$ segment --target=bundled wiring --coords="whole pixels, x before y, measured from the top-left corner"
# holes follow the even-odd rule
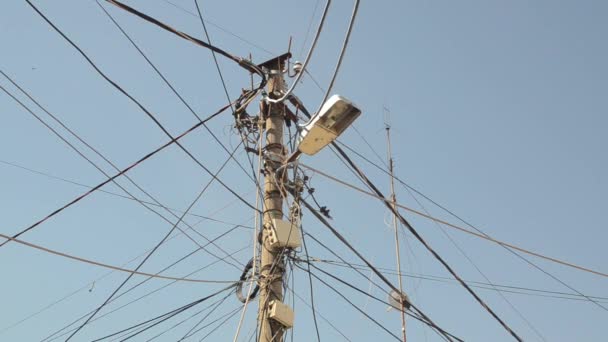
[[[214,297],[225,291],[232,289],[237,284],[233,284],[209,295],[190,303],[155,317],[131,326],[121,330],[94,340],[92,342],[98,342],[134,329],[149,323],[154,322],[154,326],[163,322],[200,304],[204,302],[209,299]],[[146,330],[151,328],[153,326],[148,326]]]

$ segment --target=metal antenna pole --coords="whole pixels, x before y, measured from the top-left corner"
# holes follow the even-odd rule
[[[400,248],[398,232],[398,223],[396,215],[393,212],[393,225],[395,237],[396,258],[398,283],[399,287],[399,297],[402,330],[403,342],[406,342],[406,332],[405,309],[406,311],[405,297],[403,291],[400,254]],[[392,205],[395,210],[398,210],[397,205],[394,183],[394,165],[392,155],[390,132],[391,127],[388,121],[385,121],[385,126],[387,142],[387,157],[389,165],[391,194],[391,199]]]

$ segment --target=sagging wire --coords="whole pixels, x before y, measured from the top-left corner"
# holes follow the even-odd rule
[[[254,241],[253,254],[251,261],[251,278],[256,277],[258,250],[258,237],[261,231],[261,227],[262,214],[264,211],[263,201],[261,201],[262,190],[260,184],[261,184],[262,170],[262,154],[263,126],[263,122],[261,116],[258,119],[259,144],[258,142],[258,166],[256,178],[256,198],[255,203],[256,207],[255,214],[255,220],[253,238]],[[254,291],[253,282],[249,285],[247,296],[244,299],[238,298],[244,303],[233,341],[237,342],[249,301],[256,295],[260,288],[259,284],[256,284]],[[259,210],[260,202],[262,202],[262,210]],[[246,270],[241,278],[246,277]]]

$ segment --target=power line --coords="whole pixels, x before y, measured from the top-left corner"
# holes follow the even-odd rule
[[[176,283],[178,281],[173,281],[148,292],[138,297],[91,320],[91,323],[103,318],[123,308],[133,304],[158,292]],[[41,342],[55,340],[70,333],[76,329],[76,327],[61,334],[60,333],[94,312],[95,308],[85,313],[65,326],[44,338]],[[147,279],[135,285],[116,296],[109,302],[112,303],[135,289],[150,279],[149,277]],[[220,259],[207,264],[185,275],[184,277],[189,277],[220,262],[223,259]],[[246,246],[229,254],[233,256],[248,248],[250,246]],[[195,250],[184,257],[180,258],[176,263],[177,263],[197,250]],[[168,266],[165,270],[169,268]]]
[[[212,183],[213,179],[221,172],[231,159],[232,154],[222,165],[214,175],[214,177],[207,183],[185,211],[178,220],[173,226],[166,234],[146,256],[139,264],[135,270],[139,270],[161,245],[166,241],[186,215],[186,214],[198,201],[206,191]],[[83,324],[66,339],[66,342],[74,336],[102,309],[131,278],[133,274],[130,274],[91,315],[87,318]],[[235,149],[235,153],[238,148]]]
[[[80,156],[93,166],[106,177],[110,178],[110,175],[106,172],[94,162],[86,156],[76,147],[23,103],[14,96],[8,92],[5,88],[0,85],[0,89],[6,93],[22,107],[39,121],[54,134],[58,137]],[[0,72],[31,100],[48,115],[81,142],[112,166],[115,170],[120,171],[118,167],[102,154],[85,141],[56,117],[47,110],[28,93],[3,72],[0,69]],[[113,183],[133,199],[147,209],[160,217],[169,224],[173,225],[173,223],[163,215],[150,207],[137,198],[114,179],[111,179]],[[180,218],[163,205],[154,197],[131,179],[128,175],[124,175],[128,180],[151,199],[155,201],[158,206],[162,207],[175,217]],[[194,243],[200,247],[201,245],[180,227],[176,226],[178,230]],[[186,221],[179,220],[177,224],[182,222],[192,230],[193,232],[207,240],[207,238],[194,229]],[[218,256],[206,249],[204,250],[214,257],[219,258]],[[218,249],[225,253],[221,247],[214,244]],[[238,147],[231,153],[233,154],[237,151]],[[239,267],[232,265],[238,269]],[[210,184],[214,179],[212,178]]]
[[[423,213],[414,209],[405,206],[397,203],[397,206],[410,212],[423,217],[437,222],[460,231],[495,243],[499,245],[525,253],[533,256],[560,264],[569,267],[604,277],[608,277],[608,274],[594,270],[555,258],[551,257],[505,242],[495,239],[490,236],[474,232],[462,227]],[[374,194],[330,175],[317,169],[301,163],[297,164],[318,174],[350,188],[370,196],[381,200],[385,200],[382,196]]]
[[[164,149],[195,130],[201,126],[203,122],[208,121],[221,113],[228,108],[228,104],[218,111],[208,117],[203,121],[196,124],[176,137],[173,138],[169,141],[146,155],[111,177],[92,188],[61,207],[57,209],[35,223],[23,229],[18,233],[14,234],[11,238],[9,238],[0,245],[0,247],[4,246],[8,241],[12,241],[21,235],[33,229],[42,223],[61,212],[72,205],[78,202],[98,189],[114,180],[115,179]]]
[[[327,0],[324,8],[323,13],[314,38],[310,48],[304,61],[302,66],[302,70],[299,72],[290,88],[282,94],[280,98],[275,99],[267,98],[266,100],[271,103],[278,103],[282,102],[289,97],[299,82],[302,77],[311,58],[321,33],[324,24],[328,13],[329,8],[331,4],[331,0]]]
[[[327,88],[324,96],[316,112],[318,113],[327,99],[331,90],[332,90],[335,81],[341,65],[346,49],[348,45],[349,39],[353,29],[359,6],[360,0],[355,0],[355,2],[349,23],[349,26],[343,42],[343,43],[338,60],[334,70],[333,75],[329,84]]]
[[[105,14],[119,30],[123,35],[147,62],[147,63],[178,98],[183,105],[201,122],[201,119],[191,106],[164,75],[160,70],[148,57],[123,28],[105,8],[101,4],[98,0],[95,1]],[[231,154],[230,150],[221,141],[210,129],[207,125],[203,125],[205,129],[222,148],[226,153]],[[248,173],[236,158],[232,157],[232,159],[247,176],[250,177]],[[228,95],[228,103],[233,103]],[[216,53],[212,51],[214,57]]]
[[[390,296],[391,294],[382,287],[375,282],[369,277],[365,275],[356,267],[352,264],[348,262],[333,250],[312,235],[308,233],[304,234],[311,238],[318,244],[328,251],[361,276],[386,294]],[[425,314],[421,310],[417,309],[422,317],[421,319],[425,321],[430,326],[439,327]],[[394,286],[386,281],[385,281],[393,291],[394,291]],[[415,308],[410,301],[409,305]],[[370,269],[375,272],[373,268]],[[379,278],[383,279],[382,277]],[[367,293],[364,294],[368,295]]]
[[[47,172],[33,169],[19,164],[4,160],[0,160],[0,163],[3,164],[20,169],[52,179],[66,183],[90,189],[94,187],[92,186],[62,177],[56,176]],[[199,219],[211,221],[227,225],[236,225],[235,223],[217,219],[210,216],[190,212],[186,215],[199,218]],[[110,191],[99,189],[97,191],[113,196],[135,201],[136,199]],[[169,207],[164,207],[175,213],[183,213],[185,210]],[[151,202],[141,200],[144,204],[160,207],[158,204]],[[241,228],[246,229],[253,229],[253,227],[245,225],[240,225]]]
[[[454,276],[459,282],[490,315],[508,332],[518,341],[522,341],[522,339],[486,304],[484,300],[479,297],[460,277],[444,259],[431,247],[405,218],[390,203],[376,186],[365,175],[354,163],[337,144],[332,145],[337,149],[340,154],[349,164],[373,190],[377,195],[383,198],[383,202],[387,208],[397,216],[401,222],[432,255],[443,265],[446,270]]]
[[[608,297],[589,296],[585,296],[574,293],[537,289],[528,287],[499,284],[492,282],[485,282],[466,280],[464,281],[472,287],[500,292],[526,295],[560,299],[582,301],[588,301],[586,297],[593,298],[599,300],[608,301]],[[403,272],[402,277],[431,281],[449,284],[454,284],[455,280],[452,278],[433,275]],[[310,258],[309,262],[321,262],[334,266],[350,268],[354,267],[361,270],[368,270],[369,268],[365,265],[348,262],[343,262],[314,258]],[[396,270],[380,267],[376,267],[386,274],[397,275]]]
[[[324,274],[357,291],[379,302],[387,305],[392,307],[393,305],[360,289],[356,287],[350,283],[316,266],[310,265]],[[414,318],[427,325],[446,338],[451,337],[456,339],[459,341],[463,341],[463,340],[446,331],[435,324],[431,321],[424,318],[417,317],[410,312],[406,312],[409,316]],[[420,309],[415,306],[413,306],[411,302],[407,303],[415,310],[419,312],[423,317],[427,316],[421,312]]]
[[[83,58],[87,61],[100,76],[126,97],[140,108],[169,138],[173,139],[173,136],[168,131],[158,120],[152,113],[130,94],[114,81],[107,76],[92,60],[89,56],[64,33],[56,26],[36,7],[32,4],[30,0],[25,1],[58,33],[74,48],[78,51]],[[199,166],[208,174],[213,177],[213,173],[190,152],[183,145],[176,141],[176,145],[183,151]],[[251,205],[237,193],[216,176],[214,179],[233,195],[241,200],[246,205],[253,209]],[[219,51],[223,54],[230,57],[238,62],[239,59],[214,46],[201,42],[205,47]],[[126,6],[111,0],[105,0],[120,7]],[[239,65],[248,65],[246,62]],[[199,122],[203,125],[204,121]]]
[[[199,283],[230,283],[235,282],[230,280],[207,280],[199,279],[181,278],[157,275],[141,272],[107,264],[89,259],[84,258],[51,249],[46,247],[21,240],[4,234],[0,233],[0,237],[5,239],[25,246],[43,251],[52,254],[66,258],[89,264],[117,271],[159,279],[181,281]]]
[[[199,304],[223,292],[233,288],[235,284],[226,287],[209,295],[190,303],[160,315],[148,320],[139,323],[126,328],[119,331],[94,340],[94,342],[100,341],[122,333],[136,328],[145,324],[158,321],[157,325],[158,324]]]
[[[163,23],[158,20],[135,9],[116,0],[105,0],[105,1],[139,17],[161,28],[195,44],[209,49],[235,62],[240,66],[250,72],[258,74],[263,79],[258,89],[262,89],[266,83],[266,77],[263,71],[256,65],[246,59],[230,54],[224,50],[175,29],[166,24]]]
[[[566,266],[593,273],[597,275],[606,276],[606,274],[597,272],[586,268],[581,268],[578,266],[567,262],[563,262],[559,260],[522,249],[513,245],[496,240],[476,226],[465,220],[444,206],[435,201],[418,190],[397,177],[394,178],[406,189],[414,192],[449,214],[469,227],[475,230],[478,234],[436,218],[421,213],[403,206],[400,207],[416,214],[430,219],[436,222],[472,235],[497,243],[503,248],[523,261],[559,283],[565,287],[575,292],[597,306],[608,312],[608,308],[593,300],[592,297],[587,296],[551,273],[545,270],[522,255],[518,251],[524,253]],[[343,146],[383,172],[388,174],[388,172],[355,150],[342,143],[336,142]],[[377,197],[369,192],[368,195]]]
[[[246,39],[239,35],[213,22],[208,19],[205,19],[205,22],[234,37],[249,45],[258,49],[264,52],[269,55],[276,55],[274,52],[270,51],[263,47]],[[199,18],[197,14],[171,1],[167,0],[160,0],[180,10],[185,13],[189,14],[194,17]]]

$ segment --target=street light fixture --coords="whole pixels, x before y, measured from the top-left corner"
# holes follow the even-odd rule
[[[300,142],[298,146],[298,151],[308,155],[314,155],[326,146],[332,142],[348,128],[361,114],[361,110],[349,100],[339,95],[332,95],[323,105],[320,110],[302,129],[300,136]]]

